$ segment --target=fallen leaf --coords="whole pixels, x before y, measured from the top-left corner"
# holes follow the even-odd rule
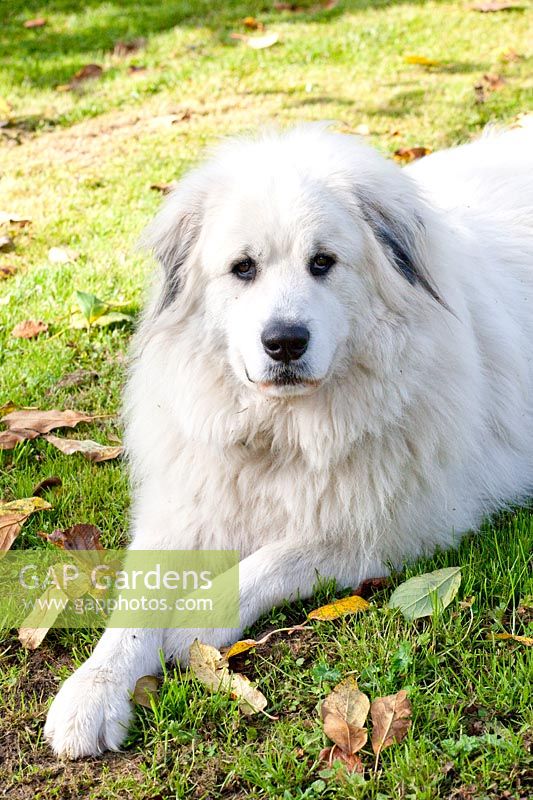
[[[237,673],[230,673],[227,662],[216,648],[202,643],[196,639],[191,646],[189,652],[189,666],[198,679],[212,692],[228,692],[232,698],[236,699],[241,710],[246,716],[263,711],[267,704],[267,700],[261,692],[253,686],[247,678]]]
[[[76,524],[66,529],[56,529],[50,535],[40,531],[37,533],[41,538],[62,549],[71,551],[102,550],[103,548],[100,542],[101,532],[95,525],[89,524]]]
[[[105,326],[117,322],[126,321],[131,322],[133,319],[131,315],[112,309],[114,308],[127,305],[127,303],[116,304],[105,301],[92,294],[81,291],[76,291],[77,300],[83,316],[83,320],[77,319],[75,314],[71,319],[71,327],[85,327],[94,325]]]
[[[48,324],[41,320],[26,320],[16,325],[11,332],[11,335],[15,338],[32,339],[48,331]]]
[[[387,576],[382,576],[384,577],[372,578],[364,580],[357,588],[353,590],[353,594],[367,599],[376,593],[389,586],[391,578]]]
[[[395,743],[399,743],[404,739],[411,724],[412,709],[405,690],[401,690],[397,694],[376,698],[371,705],[370,712],[373,724],[372,739],[373,752],[379,757],[381,750]]]
[[[345,753],[354,753],[361,749],[366,743],[368,735],[364,726],[370,707],[370,702],[367,696],[358,689],[357,683],[353,676],[349,676],[335,687],[322,703],[321,714],[326,735]]]
[[[503,2],[500,0],[489,0],[470,6],[472,10],[484,13],[487,13],[503,11],[514,9],[520,9],[524,7],[512,2]]]
[[[244,34],[235,33],[231,33],[229,38],[242,41],[248,46],[253,49],[264,49],[272,46],[277,43],[279,39],[279,35],[275,33],[270,34],[260,37],[251,37]]]
[[[247,16],[242,20],[244,27],[245,27],[251,30],[258,30],[263,31],[265,28],[264,24],[251,16]]]
[[[503,640],[512,640],[518,642],[527,646],[533,646],[533,637],[507,633],[501,633],[497,634],[489,634],[496,639]]]
[[[0,279],[5,279],[11,277],[15,274],[17,270],[17,266],[10,264],[12,265],[0,265]]]
[[[31,223],[31,219],[23,217],[11,212],[0,211],[0,224],[8,224],[15,225],[19,227],[25,227]],[[1,111],[1,105],[0,107],[0,113]]]
[[[15,249],[15,245],[13,240],[10,236],[6,235],[0,235],[0,252],[10,252]]]
[[[482,76],[480,81],[474,86],[475,98],[477,103],[482,103],[486,101],[487,97],[491,92],[496,91],[503,87],[507,81],[500,75],[487,73]]]
[[[288,633],[289,635],[293,633],[307,628],[307,623],[286,628],[274,629],[258,640],[248,639],[236,642],[224,651],[224,658],[229,659],[256,647],[264,645],[272,636],[282,633]]]
[[[146,46],[147,41],[145,37],[138,37],[128,41],[117,41],[114,46],[113,51],[113,55],[120,57],[126,56],[136,52]]]
[[[41,596],[35,604],[31,612],[25,619],[18,633],[19,640],[25,649],[36,649],[42,642],[55,621],[61,612],[67,605],[69,600],[68,596],[62,589],[57,586],[50,586]]]
[[[407,148],[399,148],[394,153],[394,159],[402,163],[408,163],[426,156],[432,152],[430,148],[418,146],[417,147]]]
[[[13,449],[18,444],[27,440],[36,438],[39,434],[37,432],[25,430],[17,431],[12,431],[8,430],[6,431],[0,431],[0,450],[6,450]]]
[[[8,551],[20,532],[23,524],[30,515],[38,511],[51,509],[51,505],[47,502],[38,497],[30,497],[8,502],[0,502],[0,551],[4,552]]]
[[[359,596],[354,595],[338,600],[311,611],[308,615],[308,619],[329,620],[333,620],[347,614],[355,613],[366,610],[371,606],[368,602]]]
[[[84,66],[79,70],[75,74],[70,80],[69,85],[71,88],[75,88],[88,81],[99,78],[103,73],[103,68],[99,65],[91,63]]]
[[[404,62],[411,64],[431,67],[433,66],[437,66],[441,63],[437,60],[431,59],[421,55],[406,55],[404,58]]]
[[[27,20],[23,23],[23,26],[28,29],[40,28],[46,25],[47,21],[46,18],[40,18],[36,18]]]
[[[499,55],[499,60],[504,62],[509,63],[517,62],[523,60],[524,56],[516,52],[513,48],[510,48],[501,52]]]
[[[65,427],[73,428],[81,422],[91,422],[99,417],[96,415],[92,415],[67,409],[63,411],[55,410],[25,409],[21,409],[9,413],[3,416],[0,421],[6,425],[10,431],[27,431],[43,434],[49,433],[53,429]],[[33,435],[26,438],[35,438]]]
[[[457,594],[461,581],[461,571],[459,567],[451,567],[438,570],[411,578],[398,586],[391,596],[389,603],[389,608],[399,608],[406,619],[411,620],[427,616],[432,616],[436,607],[442,610],[448,606]]]
[[[98,380],[99,376],[97,372],[92,370],[79,369],[66,375],[55,384],[55,389],[76,387],[86,383]]]
[[[154,183],[150,185],[150,189],[156,191],[160,192],[164,195],[168,194],[176,187],[177,183],[175,182],[171,182],[169,183]]]
[[[147,675],[138,679],[133,692],[133,701],[137,704],[147,708],[152,708],[152,698],[157,698],[159,682],[156,676]]]
[[[325,748],[319,753],[319,762],[326,762],[330,768],[336,760],[344,765],[348,773],[358,773],[362,774],[364,771],[364,766],[359,756],[354,753],[347,753],[343,751],[335,745],[331,747]]]
[[[36,497],[40,497],[43,493],[43,492],[52,488],[62,486],[62,480],[57,476],[52,476],[44,479],[37,484],[34,488],[32,492],[32,496]]]
[[[77,440],[60,437],[50,434],[44,437],[45,439],[64,454],[69,455],[80,453],[86,458],[92,462],[97,463],[114,459],[122,455],[124,447],[120,446],[113,446],[103,445],[92,440]]]
[[[51,247],[48,252],[48,258],[51,263],[58,264],[64,264],[75,261],[78,257],[78,254],[70,248],[58,247]]]
[[[99,316],[90,324],[81,315],[73,314],[70,320],[70,327],[76,329],[86,328],[94,326],[103,327],[122,322],[133,323],[134,319],[131,314],[115,311],[110,311]]]

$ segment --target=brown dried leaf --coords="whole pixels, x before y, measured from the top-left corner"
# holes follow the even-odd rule
[[[401,163],[408,163],[426,156],[432,152],[430,148],[419,146],[415,147],[409,148],[399,148],[394,153],[394,158]]]
[[[62,589],[57,586],[50,586],[41,596],[28,616],[27,616],[18,632],[18,638],[25,649],[35,649],[40,645],[53,624],[63,609],[68,603],[69,597]]]
[[[11,277],[16,273],[17,269],[16,265],[11,264],[9,265],[0,265],[0,279],[5,279]]]
[[[89,80],[93,80],[99,78],[103,73],[103,68],[99,65],[92,63],[84,66],[74,74],[69,84],[72,87],[77,86]]]
[[[138,37],[128,41],[122,41],[120,40],[115,43],[113,50],[113,55],[120,57],[124,57],[138,51],[146,46],[147,41],[145,37]]]
[[[76,453],[80,453],[86,458],[94,463],[98,463],[114,459],[122,455],[124,448],[121,446],[113,446],[103,445],[92,440],[77,440],[60,437],[50,434],[43,437],[50,443],[64,454],[69,455]]]
[[[331,767],[335,761],[341,762],[345,767],[348,773],[358,773],[362,774],[364,771],[364,766],[359,756],[353,753],[346,753],[341,750],[335,744],[331,747],[325,748],[319,753],[319,761],[327,763],[328,767]]]
[[[189,652],[189,666],[198,679],[212,692],[227,692],[238,701],[239,707],[246,716],[263,711],[267,704],[267,700],[261,692],[253,686],[247,678],[237,673],[230,673],[227,662],[216,648],[202,643],[196,639],[191,646]]]
[[[242,21],[244,26],[250,30],[258,30],[263,31],[265,28],[264,24],[255,18],[251,16],[247,16]]]
[[[26,320],[19,323],[12,330],[11,335],[15,338],[32,339],[48,331],[48,324],[41,320]]]
[[[395,743],[399,743],[404,739],[411,724],[411,718],[412,709],[405,690],[401,690],[397,694],[376,698],[372,703],[370,711],[373,724],[372,743],[374,753],[378,756],[382,749]]]
[[[36,438],[39,434],[37,432],[29,430],[18,430],[12,431],[8,430],[6,431],[0,431],[0,450],[7,450],[12,449],[19,443],[27,440]]]
[[[14,225],[18,227],[25,227],[30,224],[31,224],[31,220],[28,218],[19,216],[17,213],[11,212],[0,211],[0,224],[7,224]]]
[[[43,493],[43,492],[52,488],[62,486],[62,480],[57,476],[52,476],[44,479],[37,484],[32,491],[32,495],[35,497],[40,497]]]
[[[21,409],[9,413],[2,417],[1,422],[5,424],[10,431],[30,431],[39,434],[47,434],[53,429],[65,427],[74,427],[81,422],[92,422],[97,416],[87,414],[67,409],[63,411],[55,410]]]
[[[497,634],[493,634],[495,639],[504,640],[512,640],[518,642],[527,646],[533,646],[533,637],[508,633],[501,633]]]
[[[361,749],[366,743],[368,736],[364,726],[370,707],[370,702],[367,696],[358,689],[357,682],[353,676],[349,676],[338,684],[322,703],[321,714],[324,725],[324,731],[331,740],[346,753],[354,753]]]
[[[486,13],[496,12],[524,8],[520,5],[512,2],[507,2],[499,0],[486,0],[488,1],[475,4],[470,6],[471,10]]]
[[[30,515],[36,511],[47,510],[51,508],[50,504],[38,497],[30,497],[8,502],[0,502],[0,552],[8,551],[20,532],[23,524]]]
[[[152,708],[152,698],[157,698],[159,683],[157,677],[149,675],[138,678],[133,694],[133,699],[135,703],[147,708]]]
[[[387,576],[373,578],[364,580],[357,588],[353,590],[353,594],[367,599],[379,591],[389,586],[391,578]]]
[[[474,86],[475,98],[477,103],[482,103],[486,101],[487,97],[491,92],[499,90],[505,85],[506,81],[501,75],[487,73],[482,76],[480,81]]]
[[[352,595],[321,607],[311,611],[308,615],[308,619],[329,620],[333,620],[347,614],[356,613],[361,611],[365,611],[371,606],[368,602],[362,598],[356,595]]]
[[[54,530],[52,534],[47,534],[43,532],[37,532],[40,537],[63,550],[102,550],[103,548],[100,542],[101,531],[94,525],[90,524],[76,524],[71,527],[63,530],[59,529]]]
[[[47,21],[46,18],[39,17],[37,18],[26,20],[23,24],[24,27],[28,29],[40,28],[46,25]]]
[[[154,183],[150,185],[150,189],[156,191],[160,192],[164,195],[168,194],[176,187],[177,183],[175,182],[171,182],[169,183]]]

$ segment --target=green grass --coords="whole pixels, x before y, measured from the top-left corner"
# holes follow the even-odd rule
[[[489,121],[508,123],[526,109],[532,63],[528,56],[529,7],[491,15],[469,11],[463,2],[341,2],[329,12],[308,3],[306,13],[278,12],[270,2],[114,2],[53,0],[41,3],[12,1],[0,10],[0,99],[0,116],[7,124],[0,128],[1,209],[32,218],[28,227],[2,226],[15,240],[15,251],[0,254],[0,265],[15,265],[16,275],[0,282],[0,402],[118,413],[130,326],[83,331],[68,328],[77,289],[140,309],[150,265],[134,248],[138,235],[160,201],[149,185],[177,178],[216,137],[275,122],[284,125],[305,119],[335,119],[345,131],[368,125],[370,142],[389,155],[400,146],[424,145],[435,149],[470,139]],[[139,710],[125,753],[73,764],[58,764],[41,739],[46,706],[59,683],[90,652],[95,635],[84,631],[52,631],[36,653],[23,652],[14,635],[0,642],[0,789],[14,798],[249,798],[432,798],[518,798],[530,795],[531,657],[524,645],[490,639],[490,632],[525,632],[531,627],[533,586],[528,568],[533,532],[530,512],[505,513],[455,551],[409,567],[407,575],[451,564],[461,564],[463,576],[459,599],[437,619],[410,624],[384,607],[391,589],[376,594],[371,612],[339,622],[313,623],[310,632],[272,639],[272,645],[240,660],[239,667],[258,682],[278,720],[241,717],[231,699],[207,695],[194,679],[183,679],[169,666],[154,710]],[[125,543],[129,500],[127,478],[119,462],[93,466],[80,456],[64,457],[42,440],[0,454],[0,497],[7,500],[29,495],[43,477],[60,475],[64,485],[46,494],[54,508],[27,521],[16,547],[44,546],[36,533],[85,521],[99,525],[106,545]],[[317,754],[325,743],[316,711],[320,700],[346,672],[354,672],[362,689],[374,697],[408,687],[414,712],[413,728],[403,743],[384,752],[376,774],[370,749],[363,750],[366,775],[345,781],[322,773]],[[251,14],[280,36],[279,45],[257,52],[228,38],[231,31],[246,32],[241,19]],[[278,609],[257,624],[254,633],[304,619],[306,611],[333,593],[324,586],[311,602]],[[82,427],[76,435],[108,443],[121,434],[119,420],[113,417]],[[104,76],[75,91],[57,91],[86,63],[102,64]],[[46,320],[50,332],[30,342],[9,335],[16,323],[29,318]],[[479,105],[473,87],[486,72],[502,74],[506,83]],[[99,379],[73,388],[57,387],[61,377],[79,368],[96,370]],[[146,47],[123,59],[111,54],[115,41],[146,37]],[[75,263],[52,265],[46,256],[51,246],[68,246],[79,253]],[[48,18],[46,27],[27,31],[21,22],[36,15]],[[406,63],[410,53],[439,61],[430,68]],[[524,58],[509,62],[500,59],[510,48]],[[470,609],[458,604],[474,595]],[[147,67],[130,75],[128,65]]]

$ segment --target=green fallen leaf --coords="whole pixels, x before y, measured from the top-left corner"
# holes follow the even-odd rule
[[[79,306],[84,317],[88,324],[91,325],[100,317],[104,315],[109,310],[109,304],[92,294],[81,291],[76,291],[76,294]]]
[[[457,594],[461,581],[461,571],[459,567],[451,567],[438,570],[411,578],[396,588],[389,601],[389,607],[400,609],[406,619],[411,620],[432,615],[436,609],[441,610],[447,607]]]

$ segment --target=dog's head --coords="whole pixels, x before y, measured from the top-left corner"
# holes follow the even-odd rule
[[[234,140],[219,149],[214,158],[182,180],[150,228],[146,240],[164,267],[164,276],[152,314],[174,319],[193,313],[200,315],[199,326],[211,352],[224,361],[238,381],[254,392],[283,397],[312,393],[356,359],[364,361],[371,341],[390,341],[390,333],[414,304],[442,303],[428,273],[424,208],[408,176],[351,137],[331,133],[318,126],[304,126],[282,135],[268,135],[255,140]],[[380,325],[389,332],[375,336]]]

